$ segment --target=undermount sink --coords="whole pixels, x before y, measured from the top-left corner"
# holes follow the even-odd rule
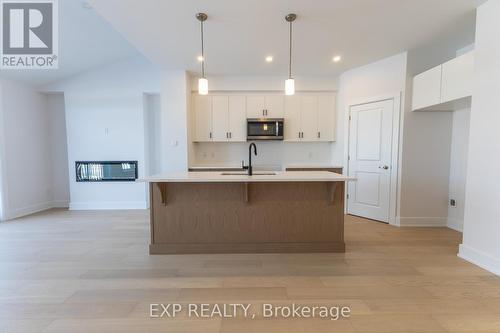
[[[222,172],[221,175],[229,176],[234,175],[248,175],[248,173],[246,172]],[[253,175],[259,175],[257,176],[268,175],[276,175],[276,173],[274,172],[260,172],[256,171],[258,172],[253,172]]]

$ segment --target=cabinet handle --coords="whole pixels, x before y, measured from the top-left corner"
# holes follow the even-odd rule
[[[318,138],[321,138],[321,135],[319,131],[318,132]]]
[[[298,138],[302,137],[300,136],[300,132],[298,132]]]
[[[212,139],[212,132],[209,133],[209,138]]]
[[[229,138],[232,138],[232,132],[229,132]]]

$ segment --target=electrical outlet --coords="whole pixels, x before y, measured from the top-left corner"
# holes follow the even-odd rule
[[[450,206],[455,207],[456,207],[456,200],[454,199],[450,199]]]

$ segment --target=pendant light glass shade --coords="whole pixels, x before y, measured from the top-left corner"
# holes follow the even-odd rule
[[[288,78],[290,79],[285,80],[285,95],[294,95],[295,93],[295,83],[293,78]]]
[[[289,24],[289,72],[288,79],[285,80],[285,95],[291,96],[290,95],[295,95],[295,83],[293,78],[292,77],[292,24],[295,19],[296,19],[297,15],[292,13],[286,16],[285,19]]]
[[[199,78],[198,83],[198,93],[201,95],[207,95],[208,93],[208,80],[205,78]]]
[[[204,22],[207,20],[208,16],[204,13],[200,13],[196,14],[196,19],[200,22],[201,42],[201,54],[198,58],[201,63],[201,78],[199,78],[198,83],[198,91],[199,95],[207,95],[208,93],[208,81],[205,76],[205,65],[204,42]]]

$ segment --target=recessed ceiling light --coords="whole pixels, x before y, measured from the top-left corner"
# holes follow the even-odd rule
[[[336,56],[335,56],[332,58],[333,62],[338,62],[343,58],[339,55],[338,55]]]
[[[201,55],[197,57],[197,59],[200,63],[201,62],[204,60],[203,55],[202,57]]]
[[[273,61],[273,57],[271,56],[267,56],[265,59],[265,61],[269,63]]]

